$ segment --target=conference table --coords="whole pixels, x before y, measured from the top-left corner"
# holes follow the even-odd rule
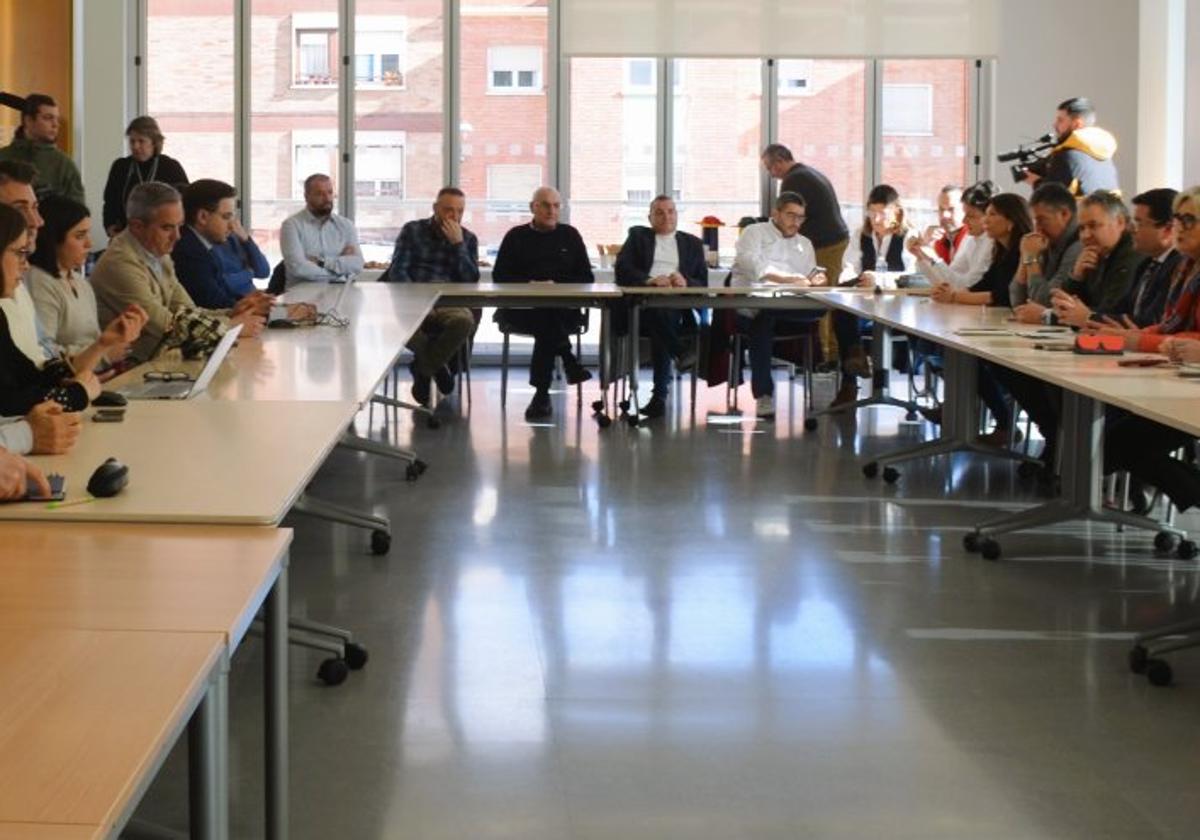
[[[1061,495],[1047,503],[1019,513],[983,521],[963,540],[966,548],[997,560],[1001,552],[996,536],[1073,520],[1098,521],[1180,535],[1180,529],[1129,513],[1105,508],[1102,503],[1104,407],[1111,406],[1200,437],[1200,386],[1193,380],[1182,380],[1171,369],[1122,367],[1115,356],[1083,355],[1038,347],[1062,347],[1074,339],[1068,328],[1051,328],[1015,323],[1008,308],[940,304],[927,297],[814,292],[811,297],[827,305],[934,342],[944,347],[946,396],[941,433],[935,441],[879,456],[863,466],[868,477],[884,465],[961,450],[996,452],[977,445],[978,419],[977,362],[995,363],[1063,389]]]
[[[48,523],[13,523],[5,526],[6,551],[0,558],[0,628],[6,638],[13,632],[72,630],[164,635],[168,638],[218,635],[224,644],[220,660],[208,678],[211,707],[195,719],[190,750],[194,833],[199,836],[228,825],[228,745],[227,666],[262,608],[264,620],[264,729],[267,837],[287,837],[288,712],[286,631],[288,549],[292,540],[291,529],[103,524],[77,524],[67,529]],[[94,791],[96,807],[105,806],[101,826],[116,833],[128,818],[171,745],[172,722],[164,719],[153,744],[125,738],[121,751],[107,757],[94,781],[83,778],[96,769],[84,763],[71,764],[72,782],[63,779],[44,789],[47,797],[56,785]],[[136,726],[151,726],[155,715],[137,706],[104,708],[106,726],[69,728],[75,738],[64,739],[78,753],[99,751],[112,726],[132,728],[124,718],[137,714]],[[61,732],[34,719],[40,729],[26,744],[38,757],[7,748],[0,752],[0,762],[35,764],[65,742]],[[95,663],[109,672],[109,678],[139,682],[154,663],[101,658]],[[52,821],[73,822],[80,818],[69,796],[34,810]],[[18,796],[11,785],[0,785],[0,823],[13,816],[8,798]],[[88,693],[81,693],[79,715],[86,718],[95,714]],[[0,660],[6,686],[24,682]],[[184,709],[190,696],[185,693],[175,708]],[[150,696],[170,689],[164,682]],[[21,797],[12,801],[29,803],[36,800]],[[0,721],[12,720],[0,712]]]

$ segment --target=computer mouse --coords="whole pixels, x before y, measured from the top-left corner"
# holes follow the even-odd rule
[[[89,494],[98,498],[106,498],[114,496],[124,489],[128,482],[129,468],[114,458],[109,458],[96,469],[90,478],[86,488]]]
[[[91,402],[92,405],[98,407],[121,407],[127,405],[127,398],[123,395],[117,392],[104,390],[95,398]]]
[[[292,329],[296,327],[296,323],[287,319],[275,319],[267,322],[267,327],[271,329]]]

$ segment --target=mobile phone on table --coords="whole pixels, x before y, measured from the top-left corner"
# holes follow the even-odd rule
[[[47,482],[50,486],[50,495],[41,494],[32,481],[28,482],[26,495],[21,501],[50,502],[63,501],[65,497],[65,476],[55,473],[51,473],[46,476]]]
[[[125,408],[101,408],[96,410],[92,417],[93,422],[123,422],[125,412]]]
[[[1117,364],[1121,367],[1155,367],[1169,364],[1169,360],[1165,357],[1142,357],[1140,358],[1128,358],[1118,360]]]

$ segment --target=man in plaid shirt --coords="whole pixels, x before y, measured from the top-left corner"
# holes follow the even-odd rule
[[[389,268],[380,279],[387,282],[443,283],[447,282],[478,283],[478,238],[461,224],[465,208],[465,194],[455,187],[444,187],[438,193],[431,218],[409,221],[401,230]],[[448,365],[475,330],[475,317],[470,309],[458,307],[435,308],[406,346],[415,354],[410,368],[413,378],[412,395],[417,402],[428,406],[431,396],[431,380],[436,380],[440,392],[445,395],[453,392],[454,379]]]

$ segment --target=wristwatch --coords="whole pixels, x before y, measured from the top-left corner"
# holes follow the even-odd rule
[[[320,268],[325,269],[325,261],[322,256],[315,258],[315,262]]]
[[[1030,266],[1035,264],[1039,261],[1037,256],[1027,256],[1022,258],[1021,263],[1024,266]]]

